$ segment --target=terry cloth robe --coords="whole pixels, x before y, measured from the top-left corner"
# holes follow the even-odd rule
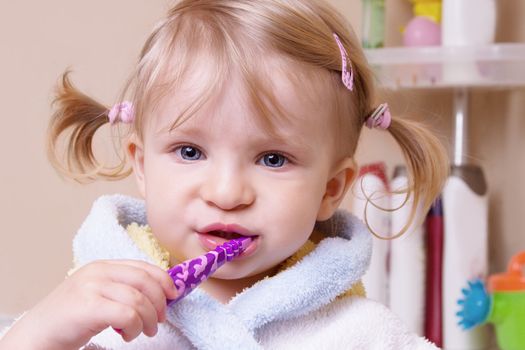
[[[86,349],[207,349],[246,349],[437,349],[432,343],[408,331],[402,321],[381,304],[360,296],[342,297],[354,284],[358,283],[368,267],[371,255],[371,235],[360,221],[349,213],[338,211],[331,220],[317,224],[316,229],[327,235],[312,251],[291,266],[271,277],[263,279],[235,296],[226,304],[222,304],[202,290],[198,288],[168,309],[166,323],[159,325],[158,334],[152,338],[141,335],[130,343],[125,343],[115,331],[109,328],[92,338]],[[78,232],[73,243],[75,265],[81,266],[99,259],[139,259],[153,263],[152,259],[137,246],[125,229],[132,223],[147,224],[144,201],[121,195],[101,196],[94,204],[90,213]]]

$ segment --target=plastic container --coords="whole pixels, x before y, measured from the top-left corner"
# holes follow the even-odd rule
[[[442,45],[447,46],[475,46],[492,44],[494,41],[496,25],[496,15],[495,0],[446,0],[443,2],[442,25]],[[478,79],[483,75],[475,63],[470,65],[466,65],[460,69],[453,65],[444,67],[443,74],[446,80],[473,78]]]
[[[426,269],[425,309],[424,336],[439,347],[443,346],[443,269],[444,222],[441,198],[438,198],[431,207],[427,216],[426,225],[426,242],[427,248],[426,252],[427,256]]]
[[[452,166],[450,175],[443,189],[444,238],[443,265],[443,348],[473,350],[489,349],[489,335],[484,327],[479,327],[466,332],[457,325],[457,300],[461,297],[462,289],[466,281],[478,278],[483,279],[487,276],[488,266],[488,190],[482,169],[472,165]]]
[[[376,206],[383,208],[391,208],[388,181],[386,174],[386,167],[384,163],[380,162],[363,166],[360,168],[359,175],[352,188],[353,197],[352,200],[352,211],[359,218],[364,221],[365,206],[367,205],[367,198],[371,199]],[[388,265],[389,241],[381,240],[373,237],[373,250],[370,265],[362,280],[368,297],[385,305],[388,305]],[[390,212],[376,208],[373,204],[368,204],[366,216],[370,227],[377,233],[382,236],[390,236]]]
[[[442,11],[442,41],[444,46],[461,46],[484,45],[493,43],[494,41],[496,26],[496,5],[495,0],[443,0]]]
[[[469,287],[463,290],[464,298],[457,302],[462,307],[458,314],[461,324],[466,330],[487,322],[495,326],[498,344],[502,350],[525,349],[525,333],[523,329],[525,322],[525,276],[523,270],[525,263],[525,251],[513,256],[508,267],[507,272],[490,276],[488,280],[488,293],[481,281],[469,282]]]
[[[418,210],[412,224],[407,231],[400,237],[391,241],[390,257],[389,294],[389,308],[402,319],[410,330],[419,335],[424,336],[425,272],[425,249],[424,228],[421,224],[422,218],[422,211]],[[392,191],[391,200],[391,207],[398,209],[391,213],[391,230],[393,234],[398,233],[408,221],[413,203],[410,198],[405,204],[406,194],[394,192],[403,190],[409,187],[408,173],[405,167],[397,166],[394,172],[394,176],[390,183]]]
[[[441,29],[439,23],[436,22],[425,16],[416,16],[406,26],[403,36],[403,45],[409,47],[436,46],[441,44]]]
[[[362,43],[364,48],[378,48],[384,46],[385,34],[385,0],[363,0],[362,4],[363,8],[362,25]]]

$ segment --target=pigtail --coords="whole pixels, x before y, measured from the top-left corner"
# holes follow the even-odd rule
[[[424,214],[427,212],[434,201],[440,194],[449,172],[449,161],[442,143],[430,132],[426,126],[418,122],[399,118],[393,118],[388,130],[400,146],[405,158],[407,165],[409,177],[408,189],[394,191],[394,193],[406,193],[407,197],[405,202],[411,202],[412,206],[409,219],[401,231],[387,239],[394,239],[400,236],[406,232],[415,218],[419,206]],[[386,238],[375,235],[376,237],[384,239]]]
[[[51,118],[48,131],[47,149],[48,157],[53,167],[63,175],[78,182],[85,183],[94,181],[98,179],[113,180],[119,180],[131,174],[131,169],[125,169],[126,165],[125,159],[121,159],[119,164],[114,167],[107,167],[98,163],[93,150],[93,139],[97,130],[108,122],[108,108],[82,93],[73,86],[69,78],[69,70],[63,74],[56,91],[56,96],[52,103],[55,110]],[[66,131],[70,131],[65,138],[63,158],[58,155],[59,141]]]

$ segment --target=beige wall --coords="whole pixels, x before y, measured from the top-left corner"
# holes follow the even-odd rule
[[[165,1],[105,0],[84,1],[51,0],[47,1],[0,1],[0,43],[2,43],[0,59],[0,93],[4,124],[0,141],[0,158],[2,162],[0,176],[0,215],[3,226],[0,235],[0,313],[16,313],[28,308],[61,281],[71,264],[71,240],[95,198],[102,193],[122,192],[132,194],[135,188],[130,180],[119,183],[103,183],[84,186],[69,183],[59,178],[47,162],[44,147],[45,133],[49,117],[53,86],[65,68],[72,67],[74,82],[89,94],[108,104],[116,98],[121,85],[133,63],[148,32],[167,6]]]
[[[83,186],[61,180],[47,163],[44,148],[45,131],[49,116],[52,88],[61,72],[67,67],[72,67],[74,82],[87,93],[108,104],[115,99],[144,39],[157,19],[161,17],[169,1],[114,0],[110,1],[95,0],[87,2],[59,0],[26,2],[0,1],[0,40],[2,44],[0,59],[0,92],[4,124],[0,141],[0,217],[4,226],[0,234],[0,313],[17,313],[28,308],[60,282],[71,265],[71,240],[95,198],[101,194],[120,192],[135,195],[134,183],[129,179],[118,183],[100,183]],[[525,204],[525,185],[518,183],[525,175],[524,156],[521,151],[525,145],[525,94],[524,90],[507,92],[475,92],[472,97],[472,158],[484,165],[491,190],[491,256],[493,269],[501,269],[510,255],[518,249],[525,249],[525,238],[521,229],[520,215]],[[386,98],[392,105],[394,112],[426,117],[447,142],[450,134],[450,91],[436,92],[389,93]],[[379,133],[372,132],[364,135],[357,158],[362,162],[385,159],[390,167],[401,160],[391,139]],[[525,41],[525,25],[518,14],[525,13],[522,0],[500,1],[502,22],[497,36],[500,41]],[[400,42],[399,29],[409,16],[408,3],[404,0],[388,0],[388,28],[387,43],[393,45]],[[360,1],[332,0],[348,16],[359,34]]]

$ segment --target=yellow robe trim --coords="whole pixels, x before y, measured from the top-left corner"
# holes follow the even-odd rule
[[[127,231],[130,237],[134,242],[140,250],[141,250],[151,258],[156,265],[165,270],[169,269],[169,252],[161,246],[157,240],[152,233],[151,228],[146,225],[139,225],[136,223],[132,223],[127,227]]]
[[[161,246],[152,233],[151,228],[146,225],[141,226],[135,223],[131,223],[127,228],[127,231],[130,237],[138,247],[140,249],[152,259],[155,264],[165,270],[169,269],[169,252]],[[286,270],[294,265],[313,250],[317,245],[309,239],[296,253],[282,263],[279,268],[279,272]],[[338,296],[338,298],[342,298],[352,296],[366,296],[364,286],[361,280],[353,285],[350,289]]]

